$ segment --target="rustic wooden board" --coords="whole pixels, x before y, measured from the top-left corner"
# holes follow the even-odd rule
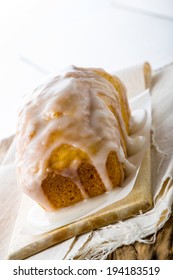
[[[24,259],[41,251],[61,242],[70,238],[110,224],[118,221],[123,220],[138,214],[142,211],[144,212],[151,208],[152,204],[151,186],[150,171],[150,148],[148,148],[144,158],[134,187],[127,197],[111,205],[106,207],[91,215],[83,218],[74,222],[41,235],[30,236],[21,234],[21,230],[23,226],[22,222],[26,217],[30,201],[27,197],[25,197],[21,206],[19,213],[11,242],[8,259]]]
[[[107,257],[108,260],[124,260],[122,259],[131,260],[148,260],[152,259],[165,260],[169,260],[167,259],[173,260],[173,216],[170,217],[170,218],[165,224],[163,228],[159,230],[157,234],[155,243],[151,244],[139,243],[141,242],[136,242],[133,244],[129,245],[125,245],[117,249]],[[0,142],[0,162],[2,161],[13,139],[13,137],[4,140]]]

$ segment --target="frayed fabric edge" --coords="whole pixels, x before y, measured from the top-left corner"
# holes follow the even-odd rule
[[[137,241],[145,243],[154,243],[156,238],[157,231],[164,226],[165,223],[169,218],[171,214],[171,210],[173,201],[173,187],[168,190],[168,191],[162,201],[162,203],[158,201],[153,209],[139,216],[137,216],[126,221],[117,223],[101,229],[92,232],[88,241],[78,252],[73,252],[73,256],[69,254],[69,259],[95,259],[93,260],[105,259],[109,254],[113,252],[119,247],[123,245],[128,245],[133,243]],[[146,226],[142,227],[141,225],[144,224],[144,217],[146,221]],[[148,239],[145,237],[151,236],[149,235],[153,235]],[[147,222],[151,220],[155,222]],[[159,210],[159,215],[157,214]],[[162,216],[164,212],[164,217]]]

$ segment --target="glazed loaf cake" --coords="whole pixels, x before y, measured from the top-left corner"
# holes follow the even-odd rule
[[[50,79],[39,87],[29,96],[19,112],[17,130],[17,143],[16,160],[17,178],[18,184],[22,190],[45,209],[48,211],[54,211],[60,208],[69,206],[86,199],[100,195],[116,187],[120,187],[125,177],[125,167],[128,163],[127,158],[127,140],[129,132],[130,112],[126,95],[126,91],[124,86],[118,78],[109,74],[102,69],[86,68],[78,68],[71,65],[65,72]]]

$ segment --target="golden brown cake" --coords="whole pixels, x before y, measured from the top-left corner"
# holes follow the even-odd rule
[[[25,104],[19,112],[17,131],[17,142],[16,163],[18,184],[23,191],[48,211],[53,211],[63,207],[69,206],[86,199],[100,195],[116,187],[120,187],[125,177],[125,166],[128,165],[127,156],[127,142],[129,130],[130,114],[125,88],[121,81],[116,77],[112,76],[101,69],[89,68],[79,68],[72,66],[64,72],[50,79],[35,90],[28,98]]]

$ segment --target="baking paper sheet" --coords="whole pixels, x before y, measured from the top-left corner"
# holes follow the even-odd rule
[[[132,168],[121,187],[112,190],[99,196],[80,202],[75,205],[64,208],[51,213],[46,211],[33,201],[32,207],[28,210],[28,214],[26,218],[25,223],[22,230],[22,234],[29,235],[34,235],[41,234],[68,224],[96,212],[101,209],[126,197],[132,189],[134,185],[145,153],[150,141],[151,115],[151,100],[149,90],[147,90],[142,93],[129,101],[130,106],[134,123],[132,127],[132,134],[130,135],[132,142],[136,141],[136,145],[133,145],[134,147],[133,153],[128,159],[132,165]],[[137,127],[139,129],[136,131]]]

